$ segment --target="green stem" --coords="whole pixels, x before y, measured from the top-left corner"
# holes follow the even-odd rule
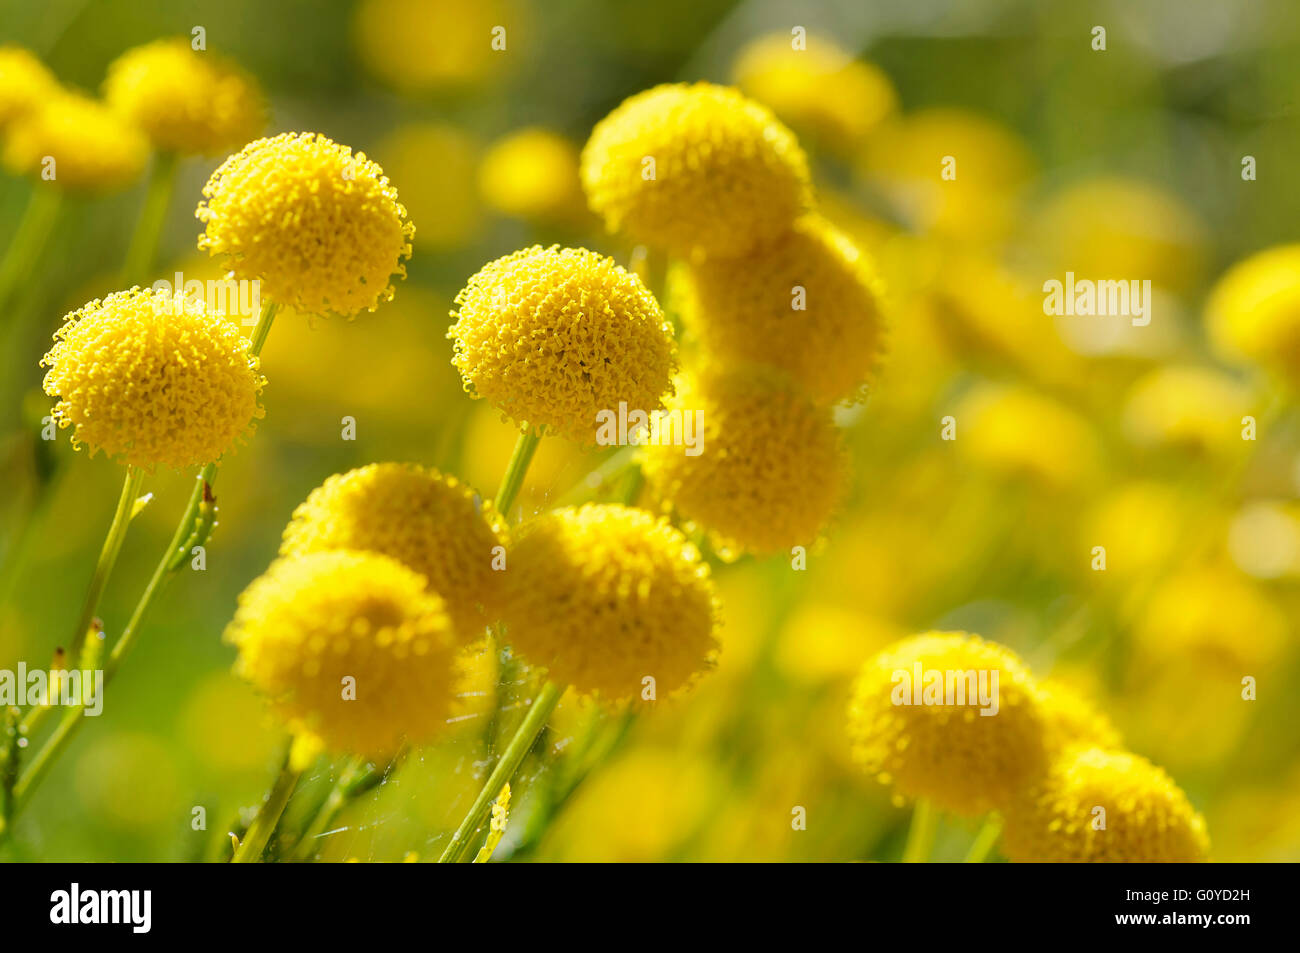
[[[563,694],[565,688],[548,681],[535,698],[529,710],[440,858],[439,863],[457,863],[469,853],[476,832],[490,813],[491,807],[505,785],[509,782],[538,737]]]
[[[253,822],[232,858],[231,863],[255,863],[260,861],[263,852],[301,776],[301,772],[292,768],[292,744],[290,743],[275,781]]]
[[[75,667],[79,662],[80,654],[94,622],[97,610],[109,577],[117,560],[131,520],[134,503],[139,496],[144,473],[138,467],[128,466],[116,510],[88,588],[73,636],[69,656]]]
[[[1001,820],[995,816],[991,816],[985,822],[972,844],[965,859],[964,863],[983,863],[1000,837],[1002,827]]]
[[[497,511],[504,519],[508,519],[508,512],[513,505],[524,481],[528,469],[540,441],[540,435],[533,431],[523,431],[518,437],[494,504]]]
[[[931,802],[923,798],[916,801],[907,840],[902,859],[903,863],[922,863],[928,861],[933,847],[937,830],[937,815]]]
[[[155,260],[162,230],[175,182],[178,160],[175,153],[161,151],[155,157],[144,203],[129,246],[121,276],[120,287],[127,288],[141,284],[147,278]]]
[[[30,277],[34,265],[43,250],[54,225],[62,198],[62,192],[52,184],[42,182],[36,184],[16,231],[0,263],[0,321],[4,321],[13,294],[22,281]]]

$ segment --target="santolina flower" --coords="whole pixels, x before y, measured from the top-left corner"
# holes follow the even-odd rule
[[[279,560],[243,592],[225,636],[240,652],[235,670],[268,696],[296,733],[317,735],[330,749],[374,757],[391,754],[405,737],[417,744],[431,740],[443,731],[450,710],[454,674],[451,626],[442,598],[427,589],[421,576],[393,560],[371,553],[332,551]]]
[[[44,379],[44,392],[59,399],[52,412],[60,427],[73,426],[72,444],[87,443],[92,455],[99,450],[128,464],[148,468],[163,464],[179,469],[212,461],[224,455],[263,413],[258,400],[264,381],[238,325],[206,312],[202,298],[181,298],[135,288],[94,300],[67,316],[42,364],[50,368]]]
[[[1004,647],[961,632],[930,632],[901,641],[879,653],[865,665],[854,686],[848,726],[853,756],[864,770],[905,797],[927,798],[946,811],[975,816],[999,807],[1047,767],[1048,754],[1044,720],[1035,683],[1019,658]],[[946,692],[949,680],[955,689],[959,680],[977,691],[963,696]],[[930,686],[937,677],[938,691],[932,695]],[[915,684],[918,667],[922,684]]]
[[[519,130],[494,143],[484,158],[479,177],[480,191],[486,203],[499,212],[530,221],[551,222],[574,219],[583,206],[578,169],[578,150],[565,138],[547,129],[534,127]]]
[[[1219,279],[1207,301],[1205,322],[1211,345],[1220,356],[1235,363],[1253,362],[1276,371],[1294,383],[1300,381],[1300,243],[1266,249],[1236,264]]]
[[[717,650],[715,635],[716,608],[708,568],[693,545],[665,520],[641,510],[621,506],[589,504],[581,507],[551,511],[528,524],[512,553],[506,584],[506,637],[525,659],[547,668],[553,680],[615,701],[640,697],[651,683],[656,695],[683,688],[712,666]]]
[[[280,553],[283,557],[339,549],[374,552],[393,558],[425,577],[429,588],[442,596],[462,643],[475,639],[496,615],[500,574],[493,568],[494,559],[503,570],[503,525],[497,518],[490,502],[481,501],[473,491],[452,477],[412,464],[384,463],[370,465],[330,477],[298,506],[284,532]]]
[[[253,138],[266,125],[265,104],[256,83],[232,62],[211,52],[196,52],[185,38],[171,38],[159,40],[129,50],[110,64],[104,86],[104,96],[109,105],[141,129],[158,149],[183,154],[213,154],[236,148]]]
[[[315,133],[287,133],[253,142],[229,158],[212,174],[196,213],[206,227],[197,244],[214,255],[221,254],[236,280],[260,279],[262,296],[305,313],[354,315],[393,298],[392,274],[405,275],[404,259],[410,256],[414,227],[380,167],[365,156]]]
[[[456,321],[447,334],[455,341],[453,363],[461,374],[467,393],[486,399],[516,423],[555,431],[585,445],[594,444],[598,412],[618,408],[620,403],[649,412],[661,408],[663,396],[671,391],[676,361],[672,330],[654,297],[640,279],[605,256],[582,249],[534,246],[493,261],[476,273],[457,297]]]
[[[4,145],[4,164],[16,174],[42,175],[64,189],[92,192],[108,191],[129,185],[142,174],[149,156],[148,141],[136,128],[100,103],[75,93],[58,92],[9,124]]]
[[[442,90],[460,90],[500,77],[513,65],[508,55],[510,32],[521,20],[518,6],[508,0],[363,0],[355,6],[351,33],[360,61],[374,77],[400,92],[416,94]],[[492,46],[498,36],[507,46]]]
[[[28,113],[56,94],[59,88],[55,78],[39,59],[27,50],[17,46],[2,46],[0,50],[0,132],[11,121]]]
[[[692,457],[658,433],[662,421],[653,419],[648,445],[641,449],[645,476],[659,498],[686,519],[704,528],[724,551],[766,554],[815,543],[843,497],[847,475],[847,459],[829,411],[816,406],[802,390],[778,372],[758,367],[741,367],[724,372],[712,368],[694,379],[683,382],[669,409],[694,413],[703,452]]]
[[[748,361],[783,368],[821,404],[861,395],[882,357],[884,332],[879,283],[872,265],[848,238],[819,216],[808,216],[781,237],[745,255],[733,258],[712,258],[676,269],[673,295],[685,322],[707,354],[721,362]]]
[[[1203,819],[1194,811],[1187,798],[1164,771],[1135,754],[1084,747],[1054,762],[1046,776],[1007,807],[1001,849],[1010,860],[1026,862],[1190,862],[1204,860],[1209,846]]]
[[[794,137],[768,110],[731,88],[699,83],[662,85],[630,97],[596,125],[582,155],[582,179],[590,207],[603,218],[610,231],[624,231],[630,238],[684,255],[693,251],[722,255],[739,254],[784,232],[811,203],[807,160]]]

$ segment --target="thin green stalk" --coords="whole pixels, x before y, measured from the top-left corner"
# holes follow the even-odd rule
[[[292,767],[292,743],[287,749],[279,772],[273,785],[250,827],[232,858],[231,863],[254,863],[259,862],[267,844],[297,784],[302,772]]]
[[[986,821],[978,833],[969,850],[964,863],[980,863],[984,862],[1001,835],[1002,825],[1000,818],[991,815]]]
[[[540,435],[533,431],[520,432],[494,504],[497,511],[503,518],[508,519],[508,514],[515,501],[524,481],[528,469],[540,441]]]
[[[62,197],[61,189],[50,183],[42,182],[34,184],[33,191],[16,231],[0,262],[0,322],[5,322],[13,294],[24,279],[28,278],[46,243],[56,220]]]
[[[127,466],[123,485],[115,513],[84,599],[83,606],[70,642],[71,647],[69,656],[74,665],[79,664],[80,654],[94,622],[100,601],[123,544],[131,519],[135,501],[139,496],[144,474],[138,467]]]
[[[144,203],[129,246],[121,276],[120,287],[127,288],[138,285],[145,281],[154,263],[162,230],[175,182],[178,160],[175,153],[161,152],[156,155],[151,172]]]
[[[902,859],[903,863],[922,863],[928,861],[932,851],[937,831],[937,815],[931,802],[923,798],[916,801],[907,840]]]
[[[440,858],[438,863],[452,863],[461,861],[470,851],[476,832],[490,813],[492,805],[504,787],[509,782],[542,731],[564,692],[564,687],[548,681],[536,696],[531,706],[468,812],[455,832]]]

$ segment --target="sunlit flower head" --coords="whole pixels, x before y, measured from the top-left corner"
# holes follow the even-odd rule
[[[598,413],[605,410],[617,411],[621,403],[648,413],[662,406],[663,396],[671,392],[676,361],[672,330],[654,297],[638,277],[605,256],[583,249],[533,246],[491,262],[471,277],[456,299],[455,323],[447,334],[455,343],[453,361],[471,395],[485,399],[516,423],[552,431],[584,445],[595,445]]]
[[[713,258],[675,269],[673,299],[686,325],[708,355],[720,363],[751,362],[782,368],[823,405],[863,395],[884,354],[885,332],[880,283],[873,265],[844,234],[819,217],[810,215],[779,239],[737,258]]]
[[[235,323],[207,313],[202,298],[177,299],[161,292],[132,289],[95,300],[68,315],[41,363],[49,369],[44,378],[44,392],[58,399],[52,413],[60,427],[73,427],[73,445],[86,444],[92,455],[101,450],[127,464],[151,469],[159,463],[179,469],[214,461],[231,449],[263,412],[258,400],[264,381],[258,372],[258,360],[248,353],[249,343]]]
[[[109,105],[143,131],[159,150],[185,154],[200,153],[210,155],[238,148],[258,134],[266,125],[266,106],[258,84],[234,63],[217,54],[193,49],[186,38],[163,39],[130,49],[109,65],[103,93]]]
[[[451,623],[441,598],[427,589],[420,574],[378,554],[334,551],[278,560],[243,592],[224,638],[238,649],[237,671],[268,697],[294,731],[316,735],[332,750],[379,758],[392,754],[405,737],[415,744],[430,741],[444,730],[451,705],[454,676]]]
[[[685,255],[693,253],[735,255],[778,237],[811,203],[807,160],[793,135],[764,107],[728,87],[699,83],[662,85],[630,97],[596,125],[582,153],[581,175],[589,204],[611,231],[623,232],[633,240]]]
[[[206,225],[198,246],[214,255],[222,255],[236,280],[260,280],[263,297],[305,313],[354,315],[393,298],[392,275],[406,276],[404,260],[410,256],[414,226],[406,220],[406,211],[380,167],[365,156],[315,133],[287,133],[253,142],[225,160],[206,185],[196,215]]]
[[[1048,765],[1048,736],[1038,688],[1019,658],[1002,646],[962,632],[929,632],[898,642],[868,661],[857,678],[849,711],[848,728],[854,759],[866,772],[904,797],[927,798],[943,809],[974,817],[1001,806]],[[996,714],[980,714],[995,709],[982,701],[996,699]],[[984,698],[979,697],[982,678]]]
[[[16,174],[38,176],[65,190],[95,193],[117,190],[130,185],[142,175],[149,157],[148,141],[140,131],[101,103],[76,93],[60,91],[41,101],[37,107],[21,115],[9,124],[3,147],[4,166]]]
[[[898,110],[897,94],[888,76],[875,65],[855,58],[825,35],[802,36],[803,47],[795,48],[795,38],[789,33],[774,33],[757,38],[741,50],[731,68],[734,81],[745,94],[766,105],[798,132],[841,152],[859,146],[881,122]]]
[[[846,490],[848,466],[841,439],[829,411],[816,405],[802,389],[777,372],[757,367],[739,367],[730,371],[710,370],[681,383],[669,409],[681,415],[654,420],[642,451],[644,473],[657,497],[686,520],[701,527],[725,556],[748,552],[765,555],[815,544],[838,508]],[[688,454],[685,440],[675,436],[690,414],[698,452]]]
[[[504,567],[502,525],[491,505],[453,477],[413,464],[376,463],[330,477],[298,506],[284,532],[280,553],[283,557],[340,549],[373,552],[393,558],[425,577],[429,589],[443,597],[460,641],[467,642],[479,636],[499,609],[499,581],[503,573],[493,570],[494,558]]]
[[[583,199],[579,174],[579,153],[577,148],[561,135],[541,127],[529,127],[510,134],[494,143],[484,158],[478,179],[480,191],[486,203],[500,213],[534,222],[562,222],[576,219],[583,212]]]
[[[545,667],[554,681],[612,700],[663,697],[692,683],[698,675],[711,668],[718,648],[715,633],[717,613],[708,568],[693,545],[664,519],[638,509],[615,505],[589,505],[552,511],[527,524],[511,553],[506,579],[506,639],[528,662]]]
[[[38,58],[26,49],[15,46],[0,46],[0,132],[10,122],[28,113],[57,93],[59,88],[57,80]]]
[[[1217,282],[1206,303],[1205,322],[1211,345],[1220,356],[1235,363],[1256,363],[1276,371],[1293,384],[1300,382],[1300,243],[1266,249],[1234,265]]]
[[[1132,753],[1083,747],[1055,761],[1044,778],[1021,795],[1006,809],[1001,849],[1010,860],[1024,862],[1190,862],[1206,860],[1209,844],[1203,819],[1194,809],[1183,792],[1161,768]]]
[[[1118,731],[1103,713],[1066,683],[1054,678],[1037,682],[1037,701],[1043,720],[1045,732],[1045,745],[1049,753],[1061,752],[1068,748],[1083,746],[1109,748],[1118,747],[1121,739]]]
[[[1210,453],[1242,449],[1243,416],[1250,413],[1252,401],[1249,389],[1227,374],[1209,367],[1167,366],[1151,371],[1136,382],[1127,395],[1123,412],[1124,429],[1132,442],[1145,447],[1164,447]]]

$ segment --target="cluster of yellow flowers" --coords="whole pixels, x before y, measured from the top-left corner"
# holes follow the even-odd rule
[[[1002,849],[1009,859],[1021,861],[1113,861],[1152,862],[1204,860],[1209,848],[1204,821],[1162,769],[1120,747],[1118,735],[1108,721],[1064,685],[1036,680],[1018,656],[1004,647],[961,632],[928,632],[891,645],[866,663],[855,683],[849,711],[849,733],[854,757],[864,770],[905,797],[927,799],[943,809],[972,818],[997,810],[1005,821]]]

